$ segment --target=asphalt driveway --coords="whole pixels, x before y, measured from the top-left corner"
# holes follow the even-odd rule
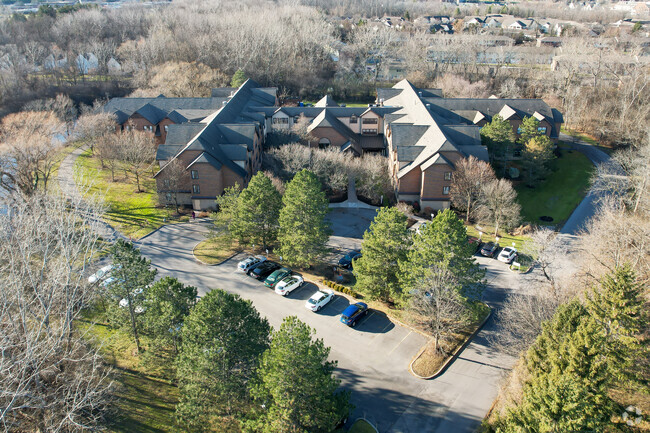
[[[204,238],[207,227],[206,223],[197,222],[165,226],[137,243],[142,252],[158,270],[160,277],[169,275],[196,286],[201,295],[214,288],[220,288],[250,299],[263,316],[267,317],[272,326],[278,327],[284,317],[294,315],[314,328],[317,336],[331,349],[331,358],[338,361],[337,374],[343,386],[352,391],[352,402],[356,407],[352,417],[363,416],[374,422],[382,432],[418,433],[425,432],[473,432],[480,423],[496,396],[498,384],[502,376],[512,364],[514,360],[502,356],[491,348],[488,339],[490,333],[495,332],[492,318],[444,374],[435,380],[426,381],[415,378],[407,370],[410,361],[427,339],[416,332],[393,323],[380,313],[372,312],[353,329],[338,322],[338,316],[349,303],[345,297],[338,296],[317,314],[304,308],[305,302],[317,288],[311,283],[295,291],[285,298],[264,287],[262,283],[236,271],[236,264],[244,255],[235,257],[218,266],[201,265],[193,259],[192,248]],[[515,288],[516,280],[503,264],[491,259],[480,260],[488,267],[488,278],[492,283],[488,301],[496,305],[502,301],[506,292]],[[361,239],[338,236],[353,243]],[[357,234],[363,224],[358,220]]]

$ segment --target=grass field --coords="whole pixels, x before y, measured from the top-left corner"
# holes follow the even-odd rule
[[[594,167],[585,155],[577,151],[572,152],[564,148],[561,157],[554,159],[551,164],[552,173],[534,188],[530,188],[523,184],[516,186],[518,201],[522,208],[521,214],[522,221],[540,225],[556,225],[565,222],[573,211],[584,197],[588,189],[590,177]],[[553,218],[553,222],[545,222],[540,220],[540,216],[549,216]]]
[[[354,422],[354,423],[348,432],[349,433],[376,433],[377,431],[375,428],[366,421],[362,419],[358,419],[358,420]]]
[[[78,329],[85,331],[88,338],[100,347],[100,352],[107,363],[113,367],[114,394],[115,398],[108,421],[107,431],[111,433],[128,433],[132,432],[157,433],[174,432],[175,408],[178,398],[178,388],[166,380],[159,378],[163,367],[159,366],[143,365],[141,356],[135,355],[135,346],[130,335],[122,331],[111,328],[103,324],[92,324],[92,318],[87,321],[77,322]],[[142,341],[146,346],[146,337]]]
[[[561,132],[571,136],[579,139],[594,146],[608,154],[611,154],[615,150],[613,147],[604,145],[595,138],[587,134],[572,130],[561,127]]]
[[[203,241],[196,246],[194,250],[194,255],[197,260],[209,265],[221,263],[222,262],[242,250],[241,249],[236,241],[232,241],[228,238],[221,236],[214,236]]]
[[[92,182],[89,193],[94,193],[104,198],[107,208],[105,215],[106,221],[127,237],[139,238],[167,223],[189,221],[189,216],[174,217],[172,209],[157,207],[158,198],[156,193],[155,181],[150,173],[145,174],[140,181],[143,192],[138,192],[134,179],[125,176],[124,170],[116,171],[116,181],[112,182],[110,170],[106,169],[102,170],[99,160],[91,156],[90,149],[81,154],[75,163],[75,173]]]

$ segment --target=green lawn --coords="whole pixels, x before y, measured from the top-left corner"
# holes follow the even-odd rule
[[[205,264],[218,264],[238,253],[241,249],[237,241],[233,241],[227,237],[221,236],[214,236],[203,241],[196,246],[194,250],[194,255],[196,259]]]
[[[106,169],[102,170],[99,161],[91,156],[90,149],[81,154],[75,163],[75,172],[92,183],[89,193],[95,193],[104,198],[107,208],[105,215],[106,221],[127,237],[139,238],[158,228],[167,222],[180,222],[190,220],[187,216],[173,218],[173,210],[157,207],[158,198],[155,192],[156,185],[151,172],[145,174],[141,180],[141,187],[144,191],[138,193],[134,178],[126,177],[123,170],[116,171],[116,182],[112,182],[110,170]]]
[[[113,367],[112,379],[114,383],[114,399],[108,419],[107,431],[111,433],[127,433],[134,432],[157,433],[174,432],[175,406],[178,400],[178,388],[160,377],[164,373],[169,374],[165,366],[144,364],[141,357],[135,354],[135,345],[130,335],[123,331],[114,329],[102,323],[93,323],[104,318],[99,314],[89,313],[88,319],[77,322],[77,327],[95,345],[99,345],[101,354],[107,364]],[[147,345],[147,337],[142,337],[143,346]]]
[[[615,150],[613,147],[604,145],[589,135],[572,130],[561,127],[561,132],[571,136],[579,139],[594,146],[608,154],[611,154]]]
[[[523,184],[517,185],[518,201],[522,208],[522,221],[543,225],[555,225],[565,222],[573,211],[584,197],[589,186],[589,180],[594,167],[587,157],[578,151],[571,152],[562,147],[562,156],[552,161],[551,165],[552,173],[534,188],[530,188]],[[538,219],[542,216],[549,216],[553,218],[553,222],[544,222]]]

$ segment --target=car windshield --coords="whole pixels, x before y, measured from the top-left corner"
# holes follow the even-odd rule
[[[508,247],[504,248],[503,252],[506,253],[508,253],[512,252],[512,249]]]
[[[311,304],[315,304],[317,303],[319,299],[311,298],[307,301]]]

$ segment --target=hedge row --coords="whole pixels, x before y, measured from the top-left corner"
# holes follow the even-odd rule
[[[339,292],[352,296],[356,298],[361,298],[361,295],[357,292],[354,291],[347,287],[332,281],[324,279],[323,284]]]

